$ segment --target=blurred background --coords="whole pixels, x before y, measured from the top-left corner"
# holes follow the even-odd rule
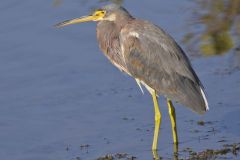
[[[0,159],[23,160],[54,159],[81,160],[110,158],[115,159],[152,159],[151,149],[154,123],[153,114],[153,106],[151,98],[147,92],[143,95],[133,79],[121,73],[108,62],[99,49],[96,40],[95,22],[74,25],[61,29],[57,29],[53,27],[55,23],[85,15],[97,8],[108,3],[117,3],[122,5],[135,17],[148,20],[160,26],[171,35],[179,43],[191,60],[193,66],[206,89],[211,110],[203,116],[196,115],[186,108],[176,104],[176,108],[180,142],[178,155],[173,154],[171,131],[165,100],[161,97],[159,102],[163,116],[159,142],[159,156],[165,159],[193,159],[197,156],[206,156],[211,158],[238,159],[240,136],[240,96],[240,0],[178,0],[164,1],[144,0],[140,1],[108,0],[62,0],[40,1],[27,0],[23,1],[11,0],[2,0],[0,6],[0,128]]]

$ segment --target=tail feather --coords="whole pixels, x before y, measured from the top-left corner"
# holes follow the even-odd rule
[[[209,110],[209,107],[208,102],[206,96],[206,95],[203,90],[201,86],[200,89],[200,90],[204,100],[205,104],[206,110]]]
[[[188,107],[195,112],[196,112],[199,114],[203,114],[208,110],[209,110],[207,99],[202,86],[201,85],[201,84],[194,83],[194,82],[186,78],[184,79],[178,80],[180,79],[175,79],[175,82],[171,84],[177,84],[174,86],[169,86],[173,88],[166,88],[165,93],[170,90],[171,91],[172,90],[176,92],[168,92],[167,97],[178,103],[182,104],[184,106]]]

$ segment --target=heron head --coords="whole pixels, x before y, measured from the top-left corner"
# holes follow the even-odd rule
[[[120,20],[120,17],[125,17],[122,15],[130,16],[128,12],[122,7],[119,5],[114,4],[110,4],[94,11],[94,12],[87,16],[85,16],[78,18],[73,19],[64,21],[59,23],[54,26],[59,27],[63,27],[71,24],[75,24],[84,22],[95,21],[114,21],[119,17]]]

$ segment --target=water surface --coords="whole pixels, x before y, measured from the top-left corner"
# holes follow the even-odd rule
[[[107,154],[126,153],[139,159],[153,159],[151,150],[154,122],[154,117],[152,100],[147,92],[143,95],[133,79],[121,73],[109,63],[98,48],[95,35],[95,23],[89,23],[74,25],[61,29],[57,29],[52,26],[58,22],[88,14],[93,9],[104,4],[96,1],[30,1],[2,0],[0,8],[0,75],[0,155],[1,159],[21,160],[34,159],[57,160],[62,159],[66,160],[79,159],[95,159]],[[198,153],[207,149],[220,149],[225,144],[240,143],[240,125],[239,121],[240,105],[240,71],[231,69],[232,53],[219,56],[194,58],[192,63],[207,91],[211,110],[202,117],[181,106],[176,104],[176,110],[180,143],[179,148],[179,158],[189,158],[189,153],[182,150],[190,148]],[[163,28],[175,38],[187,52],[188,55],[194,55],[182,41],[189,30],[186,26],[191,23],[192,9],[195,4],[187,0],[181,1],[176,0],[168,1],[149,1],[145,0],[140,3],[136,1],[125,1],[124,5],[134,16],[151,21]],[[162,113],[162,123],[159,142],[159,155],[165,159],[173,157],[173,149],[170,122],[165,100],[160,98],[160,105]],[[232,154],[227,154],[230,159],[238,159]],[[200,125],[202,120],[205,125]]]

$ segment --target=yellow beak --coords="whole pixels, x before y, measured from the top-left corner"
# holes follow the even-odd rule
[[[83,23],[81,22],[95,21],[100,18],[98,16],[88,15],[90,16],[85,16],[78,18],[70,20],[67,20],[59,23],[54,26],[58,28],[62,27],[72,24]]]

